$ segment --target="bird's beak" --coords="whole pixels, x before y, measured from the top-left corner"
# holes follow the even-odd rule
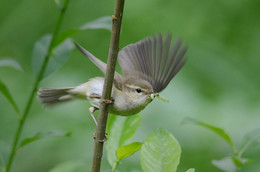
[[[165,102],[169,102],[169,100],[159,95],[159,93],[151,93],[153,94],[148,94],[148,95],[152,100],[157,97],[161,100]]]

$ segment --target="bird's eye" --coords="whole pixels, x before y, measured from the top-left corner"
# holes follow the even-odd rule
[[[139,93],[142,91],[139,87],[137,90],[136,88],[136,92]]]

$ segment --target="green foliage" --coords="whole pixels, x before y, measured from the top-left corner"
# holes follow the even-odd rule
[[[196,169],[192,168],[186,171],[187,172],[195,172],[195,170]]]
[[[231,147],[233,151],[234,155],[226,157],[220,160],[212,160],[212,164],[220,169],[225,171],[228,172],[236,172],[240,170],[240,168],[253,161],[251,159],[243,158],[242,157],[243,153],[247,150],[248,150],[252,149],[260,145],[260,129],[256,129],[245,134],[245,135],[241,143],[241,147],[240,151],[238,151],[230,137],[223,129],[195,120],[190,118],[186,118],[183,123],[192,124],[198,125],[208,129],[216,133],[224,139]]]
[[[50,172],[81,172],[85,171],[82,167],[84,166],[84,162],[83,161],[79,161],[80,160],[76,161],[70,161],[64,162],[60,164],[59,164],[49,171]]]
[[[11,58],[3,58],[1,59],[0,60],[0,67],[10,67],[17,70],[22,71],[23,71],[23,69],[19,63],[13,59]]]
[[[236,148],[235,147],[233,142],[230,137],[223,129],[213,126],[210,125],[196,120],[190,118],[186,118],[183,122],[183,123],[188,124],[195,124],[206,128],[214,132],[224,139],[232,148],[235,151],[233,152],[237,152]]]
[[[224,171],[229,172],[235,172],[237,168],[233,161],[231,157],[226,157],[220,160],[212,160],[212,164],[218,168]]]
[[[181,152],[181,148],[177,140],[167,131],[163,129],[158,129],[148,136],[143,145],[141,149],[140,156],[141,165],[144,172],[158,171],[163,172],[175,172],[179,163],[180,159]]]
[[[93,21],[87,23],[78,29],[74,30],[70,30],[61,34],[57,37],[64,12],[68,4],[68,0],[55,0],[56,3],[61,10],[60,12],[60,16],[57,21],[56,27],[53,35],[49,34],[43,36],[35,43],[32,55],[31,63],[33,72],[36,80],[29,99],[25,110],[23,115],[21,117],[18,107],[15,102],[10,93],[7,86],[0,80],[0,90],[15,110],[17,112],[20,122],[15,135],[15,139],[9,159],[7,163],[7,172],[9,172],[15,155],[17,150],[31,143],[44,138],[56,136],[68,136],[69,132],[53,131],[46,133],[39,133],[32,137],[26,138],[22,141],[17,148],[17,143],[21,134],[24,123],[27,117],[32,104],[33,99],[38,87],[39,82],[45,77],[51,74],[57,70],[65,64],[68,60],[70,56],[71,51],[74,49],[74,45],[72,41],[69,37],[76,33],[89,29],[106,29],[111,30],[111,18],[103,17]],[[4,66],[11,67],[18,70],[23,71],[21,66],[15,60],[11,59],[2,59],[0,62],[0,67]],[[134,134],[125,129],[123,129],[127,136],[123,136],[121,140],[118,144],[120,145],[129,139],[126,137]],[[129,125],[133,125],[130,122]]]
[[[123,22],[123,28],[120,43],[120,47],[137,41],[147,36],[153,35],[159,32],[165,33],[169,32],[173,34],[173,38],[181,37],[184,43],[189,45],[188,60],[183,69],[169,85],[162,94],[170,98],[169,104],[163,105],[156,99],[142,114],[144,119],[139,137],[144,138],[150,133],[153,128],[161,124],[158,119],[162,120],[165,126],[172,133],[177,130],[183,150],[182,159],[181,168],[186,170],[190,167],[189,163],[196,164],[196,171],[217,171],[210,163],[211,155],[218,156],[227,151],[225,146],[222,150],[212,148],[211,142],[207,142],[207,136],[200,133],[186,132],[190,126],[180,127],[179,122],[184,115],[191,115],[200,120],[206,121],[215,120],[225,128],[235,141],[239,140],[244,131],[259,127],[259,88],[260,84],[259,69],[260,57],[259,59],[260,24],[259,20],[260,10],[259,0],[242,1],[244,0],[228,1],[175,1],[167,0],[163,2],[153,0],[135,1],[127,1]],[[12,1],[2,0],[0,7],[0,48],[1,56],[16,57],[26,72],[21,75],[16,71],[8,70],[0,68],[0,78],[20,109],[24,110],[23,103],[17,104],[28,100],[26,96],[33,86],[29,67],[31,51],[34,43],[41,35],[52,31],[58,12],[52,1],[36,1],[32,0],[24,1],[16,0]],[[84,162],[91,162],[91,139],[78,134],[73,138],[74,146],[69,142],[60,143],[50,139],[43,148],[37,142],[31,147],[37,149],[36,154],[41,155],[36,163],[28,164],[28,157],[34,157],[35,153],[30,147],[19,152],[14,166],[13,171],[36,171],[40,168],[44,171],[48,171],[51,165],[75,157],[84,156]],[[66,126],[84,134],[93,132],[93,125],[85,125],[84,119],[77,119],[79,112],[85,112],[87,107],[84,103],[73,110],[73,115],[67,114],[72,112],[69,104],[58,107],[58,113],[64,113],[65,116],[48,115],[51,110],[44,110],[38,106],[37,100],[33,109],[33,116],[27,120],[24,127],[25,132],[36,131],[56,127]],[[109,1],[89,1],[80,0],[72,1],[65,16],[61,31],[66,31],[75,26],[80,26],[84,23],[100,16],[111,16],[114,5]],[[80,58],[72,57],[69,65],[57,72],[55,77],[50,77],[43,82],[44,86],[58,85],[67,87],[68,81],[77,84],[87,81],[90,75],[95,77],[98,72],[86,63],[81,63]],[[7,144],[12,143],[13,132],[17,127],[17,121],[13,122],[13,109],[5,102],[6,97],[0,94],[0,131],[1,149],[3,141]],[[74,37],[77,41],[88,42],[90,50],[96,53],[101,57],[107,57],[109,36],[108,32],[91,30],[90,32],[83,32],[79,35],[67,34]],[[257,145],[251,144],[250,138],[242,141],[238,149],[242,156],[253,157],[255,162],[242,168],[240,172],[258,171],[260,166]],[[124,158],[122,165],[127,168],[132,165]],[[62,10],[64,0],[56,0]],[[203,144],[196,140],[199,137],[206,140]],[[103,163],[103,168],[109,168],[109,163]],[[53,152],[57,155],[45,157]],[[205,154],[208,149],[212,149],[209,154]],[[46,125],[37,125],[40,121]],[[233,156],[231,156],[232,161],[236,161]],[[72,120],[68,125],[68,118]],[[5,157],[4,163],[8,162]],[[1,155],[5,155],[4,150]],[[160,113],[158,118],[158,109]]]
[[[140,114],[128,117],[123,117],[114,115],[110,115],[108,120],[107,131],[108,135],[108,139],[105,145],[106,146],[107,156],[108,161],[111,166],[113,168],[118,160],[116,156],[116,151],[122,146],[132,139],[134,135],[140,124],[141,121]]]
[[[241,155],[246,151],[251,151],[255,148],[260,145],[260,128],[253,130],[247,133],[246,134],[243,138],[241,142],[241,146],[240,146],[241,148],[239,152],[239,155]]]
[[[5,97],[7,99],[14,109],[18,116],[18,118],[20,118],[20,114],[19,109],[9,91],[8,87],[0,80],[0,91]],[[10,58],[2,58],[4,59],[0,59],[0,67],[9,67],[20,71],[24,71],[23,70],[19,63],[16,61]]]
[[[36,134],[35,136],[29,138],[25,138],[20,144],[18,148],[19,149],[29,144],[39,140],[51,137],[64,136],[70,136],[71,133],[69,132],[67,132],[55,130],[54,131],[50,131],[45,133],[41,133],[41,132]]]
[[[163,129],[159,129],[150,134],[145,140],[144,143],[139,142],[135,142],[125,145],[134,135],[138,128],[140,123],[140,115],[136,115],[127,117],[122,117],[113,115],[109,117],[107,132],[108,130],[108,139],[106,144],[107,156],[108,161],[112,168],[112,172],[115,172],[121,160],[133,154],[141,149],[140,156],[140,161],[142,168],[144,172],[156,171],[167,172],[175,172],[180,160],[181,148],[178,142],[171,133]],[[192,169],[189,170],[192,171]]]
[[[52,54],[50,58],[49,63],[46,69],[45,70],[43,78],[44,77],[45,77],[57,70],[66,63],[70,56],[71,51],[74,49],[74,45],[72,41],[73,40],[68,39],[67,40],[63,42],[56,48],[52,50]],[[48,51],[52,37],[51,35],[45,35],[39,39],[35,44],[32,56],[32,70],[36,78],[39,75],[41,68],[45,58],[47,57]]]
[[[84,31],[90,29],[105,29],[109,31],[111,31],[112,27],[112,20],[110,16],[104,16],[106,17],[101,17],[97,19],[86,23],[80,27],[78,28],[71,29],[61,33],[55,40],[53,46],[54,48],[66,39],[76,34]]]
[[[19,118],[20,114],[18,107],[15,102],[10,93],[6,85],[1,81],[0,82],[0,92],[2,92],[2,93],[12,106],[18,115]]]
[[[116,152],[116,156],[119,161],[133,154],[140,149],[141,149],[143,143],[137,142],[133,142],[133,143],[119,147]]]

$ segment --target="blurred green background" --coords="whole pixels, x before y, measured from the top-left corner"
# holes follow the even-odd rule
[[[221,0],[217,1],[207,0],[126,0],[120,44],[120,48],[144,38],[161,32],[165,34],[171,32],[174,38],[181,37],[189,46],[187,64],[161,94],[171,100],[168,104],[158,100],[153,101],[142,113],[142,122],[134,140],[143,141],[151,132],[160,127],[168,130],[177,138],[182,147],[181,162],[177,171],[184,171],[192,167],[201,172],[215,172],[220,171],[210,163],[214,159],[220,159],[232,153],[228,145],[219,137],[213,133],[197,126],[180,124],[185,117],[191,117],[225,129],[231,136],[237,146],[245,133],[260,126],[260,46],[260,0]],[[49,170],[59,163],[71,160],[84,160],[88,169],[90,169],[93,147],[92,134],[95,130],[95,126],[88,113],[89,104],[81,100],[51,108],[44,108],[36,98],[35,100],[22,136],[27,138],[38,132],[56,129],[73,132],[71,137],[51,138],[36,142],[26,147],[18,152],[12,169],[15,172],[44,172]],[[15,71],[9,68],[0,68],[0,79],[8,86],[20,109],[23,110],[32,88],[33,78],[31,67],[31,57],[34,44],[42,35],[52,32],[59,12],[53,0],[0,0],[0,58],[11,57],[20,62],[26,72]],[[41,82],[41,87],[65,87],[78,85],[95,76],[103,76],[101,72],[76,50],[74,50],[68,62],[59,70]],[[87,22],[103,16],[112,16],[114,9],[114,1],[110,0],[103,1],[89,0],[71,0],[62,27],[62,31],[79,26]],[[0,151],[6,161],[17,125],[16,115],[12,108],[2,94],[0,94]],[[95,55],[106,62],[110,38],[110,33],[105,30],[88,30],[72,37]],[[134,171],[141,171],[138,152],[133,157],[125,159],[119,166],[119,170],[123,172]],[[256,161],[244,167],[241,172],[254,172],[260,170],[260,153],[259,149],[245,155]],[[109,169],[109,166],[104,157],[103,169]]]

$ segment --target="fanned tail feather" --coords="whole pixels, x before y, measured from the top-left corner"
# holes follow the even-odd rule
[[[69,92],[74,88],[72,87],[68,88],[61,88],[57,89],[47,88],[43,88],[39,89],[37,95],[39,99],[43,104],[47,105],[51,105],[66,101],[74,99],[75,96]]]

